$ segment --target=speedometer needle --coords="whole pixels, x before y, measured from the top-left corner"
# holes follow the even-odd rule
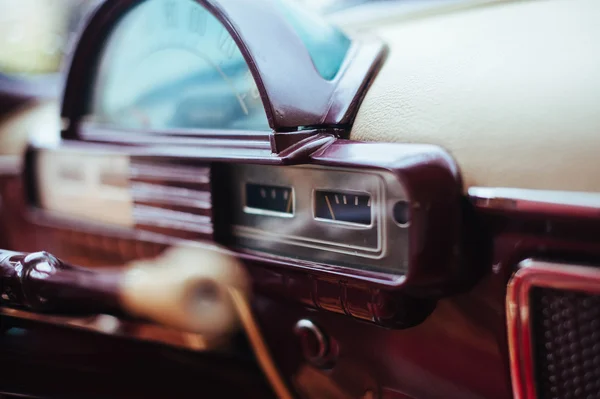
[[[288,194],[288,200],[286,208],[286,213],[291,213],[292,199],[292,195]]]
[[[325,195],[325,198],[329,211],[331,215],[332,220],[336,220],[331,204],[329,199],[327,195]]]

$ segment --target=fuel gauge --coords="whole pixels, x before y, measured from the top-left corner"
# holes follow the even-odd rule
[[[246,213],[262,214],[275,216],[292,217],[294,213],[294,190],[290,187],[266,185],[261,184],[247,183],[245,187],[246,205],[244,209]]]
[[[314,194],[315,216],[318,219],[358,224],[367,226],[371,224],[372,219],[371,202],[371,195],[363,193],[348,193],[332,191],[326,191],[316,190]]]

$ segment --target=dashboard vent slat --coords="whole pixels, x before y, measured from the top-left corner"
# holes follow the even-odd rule
[[[136,182],[132,182],[130,190],[135,203],[172,205],[191,208],[195,208],[203,210],[212,210],[211,196],[210,192],[205,191],[193,190],[186,188]]]
[[[130,167],[130,189],[134,205],[133,216],[137,230],[159,233],[179,238],[190,239],[212,239],[213,235],[212,206],[212,198],[210,190],[210,167],[205,165],[182,165],[156,162],[152,164],[140,161],[132,160]]]
[[[142,180],[165,181],[187,183],[210,184],[210,167],[206,166],[196,166],[180,165],[140,163],[132,161],[130,168],[130,176],[132,180]]]

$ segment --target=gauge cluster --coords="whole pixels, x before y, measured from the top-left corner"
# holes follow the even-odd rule
[[[245,196],[244,211],[248,213],[258,214],[282,217],[294,217],[294,199],[295,195],[292,187],[275,186],[264,184],[246,183],[244,192]]]
[[[395,211],[399,207],[410,208],[405,190],[391,172],[317,166],[287,166],[230,164],[226,184],[215,185],[223,192],[216,194],[227,201],[212,203],[214,213],[229,213],[229,245],[238,249],[255,251],[265,256],[275,256],[298,260],[403,275],[408,268],[409,210],[402,214]],[[142,230],[146,226],[165,227],[170,219],[177,218],[178,223],[160,232],[180,237],[175,230],[197,231],[184,228],[198,218],[208,219],[203,224],[211,223],[209,210],[197,204],[197,200],[211,195],[199,186],[181,185],[183,171],[187,170],[199,176],[202,168],[167,166],[162,162],[142,162],[133,157],[108,151],[90,152],[78,150],[46,150],[38,153],[35,163],[38,206],[55,216]],[[140,176],[140,164],[161,176]],[[166,167],[172,172],[168,177],[163,173]]]
[[[408,265],[408,240],[409,220],[395,220],[394,208],[409,207],[406,192],[395,177],[390,172],[314,166],[298,166],[276,167],[265,165],[231,165],[230,178],[226,196],[230,197],[233,242],[236,246],[269,254],[328,264],[333,264],[396,274],[404,274]]]
[[[460,277],[460,183],[455,166],[447,153],[437,147],[422,145],[363,143],[339,140],[312,155],[306,163],[293,165],[267,164],[268,159],[253,163],[197,157],[167,155],[160,147],[142,148],[65,142],[54,148],[32,148],[26,170],[32,191],[28,194],[38,217],[51,216],[49,223],[67,222],[69,228],[101,228],[102,223],[108,227],[155,234],[173,243],[209,240],[227,246],[242,256],[264,265],[279,266],[366,281],[395,289],[414,285],[433,289],[432,293]]]

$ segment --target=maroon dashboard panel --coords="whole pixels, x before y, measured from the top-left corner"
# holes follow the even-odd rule
[[[437,298],[466,288],[475,281],[468,260],[462,250],[462,213],[460,176],[452,160],[444,151],[432,146],[366,143],[335,140],[312,154],[305,162],[284,166],[271,165],[269,159],[226,159],[211,157],[210,149],[195,146],[198,156],[167,154],[168,148],[149,146],[120,146],[66,141],[56,148],[30,148],[27,165],[30,205],[23,211],[32,223],[72,231],[100,233],[108,237],[127,237],[160,244],[199,240],[214,240],[235,250],[250,266],[260,290],[285,297],[314,307],[396,328],[409,326],[419,322],[430,313]],[[96,201],[87,209],[120,208],[124,219],[131,219],[129,226],[111,224],[91,211],[72,213],[72,207],[62,205],[72,202]],[[88,199],[92,182],[100,182],[93,198]],[[88,170],[87,175],[72,176],[72,169]],[[256,191],[258,198],[249,203],[248,189]],[[44,183],[40,186],[33,177],[44,175]],[[288,209],[278,208],[277,195]],[[115,197],[97,202],[110,193]],[[362,211],[363,219],[352,219]],[[320,195],[323,209],[317,209]]]
[[[84,26],[70,55],[62,107],[62,140],[53,146],[30,146],[22,174],[9,172],[0,181],[3,204],[0,213],[6,247],[23,251],[47,250],[66,261],[85,266],[117,266],[134,259],[154,256],[173,244],[193,245],[201,240],[214,242],[232,249],[247,265],[255,287],[253,306],[278,367],[297,391],[312,397],[511,399],[510,356],[523,355],[507,338],[507,284],[521,261],[530,258],[591,265],[600,263],[600,228],[598,207],[574,202],[557,203],[550,192],[530,199],[527,193],[474,189],[465,197],[458,167],[449,154],[439,147],[413,144],[365,143],[345,140],[360,102],[386,56],[386,48],[378,39],[353,39],[339,73],[329,81],[320,76],[299,36],[268,0],[255,7],[233,0],[200,0],[196,2],[216,18],[241,52],[265,109],[267,126],[263,132],[224,128],[127,128],[95,123],[87,119],[92,77],[99,64],[102,45],[121,17],[139,2],[133,0],[101,1]],[[533,370],[527,378],[513,381],[516,388],[535,385]],[[276,36],[288,46],[268,46]]]
[[[400,314],[417,310],[427,302],[375,281],[365,281],[359,273],[353,280],[349,267],[335,266],[330,274],[322,267],[300,262],[240,253],[246,259],[257,289],[255,309],[280,367],[291,379],[303,379],[306,363],[294,326],[299,320],[308,319],[315,323],[327,338],[334,352],[335,373],[324,371],[318,373],[343,386],[343,381],[358,380],[361,388],[380,389],[384,396],[398,391],[415,398],[436,397],[442,390],[447,398],[510,398],[511,394],[505,303],[507,283],[519,263],[527,258],[546,259],[575,264],[596,264],[600,262],[598,211],[596,207],[565,202],[558,204],[539,198],[531,199],[502,194],[502,190],[470,190],[470,204],[464,204],[462,221],[473,224],[473,230],[467,230],[465,248],[478,241],[474,263],[475,284],[464,292],[440,299],[425,313],[427,317],[414,327],[402,330],[386,329],[373,323],[384,324],[388,313],[397,321]],[[90,265],[120,264],[125,260],[153,255],[174,241],[174,237],[146,231],[103,228],[87,223],[69,224],[62,217],[34,208],[26,196],[20,175],[2,179],[2,218],[10,248],[32,251],[44,248],[75,263]]]

